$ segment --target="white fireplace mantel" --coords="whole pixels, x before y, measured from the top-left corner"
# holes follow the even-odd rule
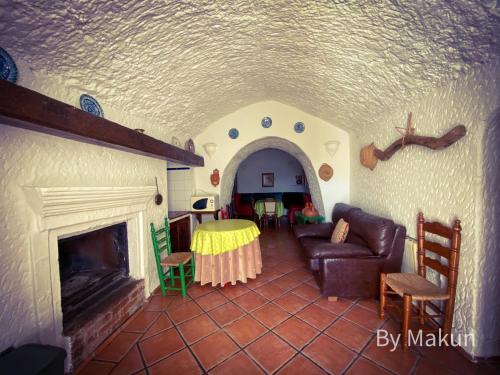
[[[135,279],[145,279],[145,297],[149,295],[149,277],[146,268],[146,241],[148,230],[145,220],[145,212],[152,203],[156,190],[156,186],[133,186],[131,187],[24,187],[24,192],[31,208],[37,227],[32,227],[30,248],[34,285],[35,312],[41,342],[65,347],[69,350],[69,342],[63,336],[59,266],[58,259],[58,240],[123,222],[127,223],[127,230],[130,276]]]
[[[134,186],[130,187],[24,187],[25,194],[30,205],[38,219],[39,228],[43,230],[55,228],[61,225],[67,225],[72,223],[74,214],[111,209],[127,206],[135,206],[135,211],[140,211],[144,210],[148,201],[153,198],[156,191],[156,186]]]

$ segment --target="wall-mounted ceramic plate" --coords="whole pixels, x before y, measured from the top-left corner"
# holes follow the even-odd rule
[[[192,139],[188,139],[185,144],[185,150],[193,153],[195,152],[195,148],[194,143]]]
[[[264,117],[261,121],[261,123],[262,127],[267,128],[271,127],[272,125],[272,119],[269,117]]]
[[[96,99],[91,96],[87,94],[82,94],[80,97],[80,108],[84,111],[99,117],[104,117],[104,114],[102,109]]]
[[[239,134],[239,131],[235,128],[231,128],[228,133],[228,134],[231,139],[235,139],[238,138]]]
[[[18,70],[16,65],[14,61],[7,51],[0,47],[0,78],[11,82],[16,84],[18,75]]]
[[[304,123],[300,122],[296,122],[294,126],[294,130],[296,133],[300,133],[304,132],[305,128],[305,127]]]

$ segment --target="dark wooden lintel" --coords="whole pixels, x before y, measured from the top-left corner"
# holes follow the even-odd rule
[[[202,157],[154,138],[100,117],[94,116],[77,108],[51,98],[31,90],[0,79],[0,124],[25,128],[70,139],[101,145],[139,154],[192,166],[203,166],[205,161]]]

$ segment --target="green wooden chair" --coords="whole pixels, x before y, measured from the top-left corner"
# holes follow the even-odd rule
[[[190,252],[176,252],[172,254],[170,236],[170,230],[168,218],[164,218],[164,227],[156,230],[153,223],[150,224],[151,235],[155,257],[162,295],[165,296],[168,290],[172,290],[181,291],[183,297],[186,297],[186,288],[194,282],[195,270],[194,255]],[[175,287],[175,280],[180,279],[181,287]],[[190,261],[190,269],[186,272],[184,265]],[[179,268],[179,276],[175,275],[175,268]],[[186,284],[186,278],[191,279]]]

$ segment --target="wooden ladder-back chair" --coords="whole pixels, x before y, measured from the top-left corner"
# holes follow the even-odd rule
[[[460,220],[455,220],[453,227],[449,227],[437,222],[425,222],[423,213],[419,213],[417,226],[418,240],[418,274],[410,273],[402,273],[380,274],[380,307],[379,312],[380,318],[384,319],[384,308],[386,304],[386,295],[395,294],[403,298],[402,345],[404,351],[408,346],[408,332],[410,324],[410,318],[418,318],[421,325],[425,324],[427,319],[428,323],[441,330],[450,337],[451,332],[455,300],[461,239],[461,231]],[[447,288],[442,288],[433,283],[426,278],[426,267],[428,267],[447,278]],[[449,246],[445,246],[437,242],[433,242],[426,238],[427,233],[442,237],[448,240]],[[412,301],[418,301],[418,316],[411,317]],[[429,301],[443,301],[446,308],[442,309],[434,303]],[[427,256],[426,251],[433,253],[437,256],[431,257]],[[442,323],[438,322],[436,318],[442,318]],[[433,314],[428,313],[428,307]]]
[[[265,211],[263,217],[264,218],[264,222],[267,227],[270,218],[273,221],[275,228],[279,227],[279,221],[278,216],[276,213],[276,201],[272,198],[268,198],[264,200]]]
[[[188,286],[194,282],[195,270],[194,255],[190,252],[176,252],[172,254],[171,247],[170,230],[168,218],[164,218],[164,227],[156,230],[153,223],[150,224],[151,235],[155,257],[162,295],[165,296],[168,290],[172,290],[181,291],[182,296],[186,298],[186,291]],[[190,261],[190,267],[188,271],[185,270],[184,265]],[[175,286],[175,280],[180,280],[181,288]],[[179,268],[179,276],[175,275],[175,268]],[[187,277],[190,279],[186,284]]]

